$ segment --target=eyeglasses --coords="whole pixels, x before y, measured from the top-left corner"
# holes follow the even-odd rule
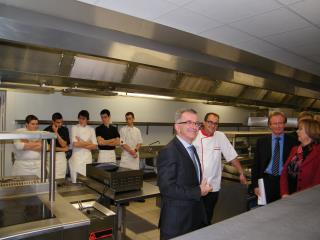
[[[201,123],[199,122],[186,121],[182,122],[180,122],[175,124],[185,124],[189,126],[194,126],[198,128],[201,126]]]
[[[213,125],[216,126],[220,123],[219,122],[207,121],[206,121],[209,125]]]
[[[276,126],[280,126],[286,124],[283,122],[276,122],[274,123],[270,123],[270,125]]]

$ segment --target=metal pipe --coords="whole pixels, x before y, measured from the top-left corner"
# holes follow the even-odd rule
[[[49,201],[51,202],[55,201],[55,147],[56,143],[54,138],[50,139],[50,146],[51,144],[50,153],[50,162],[49,179]]]
[[[47,148],[46,139],[42,139],[41,142],[42,140],[41,153],[41,181],[42,183],[45,182],[46,176],[46,164]]]

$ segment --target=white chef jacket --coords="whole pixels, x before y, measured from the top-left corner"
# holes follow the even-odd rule
[[[213,188],[212,192],[216,192],[220,190],[221,186],[222,169],[222,165],[221,160],[222,154],[227,162],[234,160],[238,156],[234,148],[224,133],[219,131],[215,131],[213,136],[207,136],[203,130],[199,130],[199,132],[196,138],[193,143],[196,149],[199,156],[203,175],[203,178],[206,178],[208,182]]]
[[[36,175],[40,177],[41,167],[41,152],[37,151],[29,150],[24,150],[24,147],[25,143],[24,143],[20,140],[15,140],[14,143],[14,147],[15,149],[14,153],[15,157],[15,161],[12,168],[12,174],[13,176],[18,175]],[[16,132],[30,132],[25,128],[21,128],[16,130]],[[40,141],[38,140],[33,140],[36,141]]]
[[[75,183],[76,181],[77,172],[81,173],[82,175],[86,175],[86,164],[92,163],[92,157],[91,150],[90,150],[83,148],[73,147],[73,149],[72,155],[69,161],[70,171],[72,182]],[[94,144],[98,145],[94,128],[91,127],[87,125],[86,126],[82,126],[78,124],[74,126],[72,126],[71,133],[71,141],[72,147],[73,143],[77,141],[76,137],[78,137],[85,141],[90,141]]]
[[[142,144],[143,142],[140,130],[136,127],[133,127],[125,126],[120,129],[120,145],[122,145],[126,144],[132,148],[135,148],[137,144]],[[137,153],[137,158],[132,157],[127,151],[123,150],[121,156],[120,166],[133,169],[138,169],[140,168],[140,164],[139,153]]]

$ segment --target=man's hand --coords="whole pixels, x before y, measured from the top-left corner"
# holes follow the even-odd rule
[[[280,197],[283,198],[285,198],[289,196],[288,194],[284,194]]]
[[[137,158],[137,151],[136,153],[135,149],[131,149],[129,152],[132,157]]]
[[[104,145],[104,138],[103,138],[100,136],[98,136],[97,139],[98,145]]]
[[[247,180],[245,175],[243,174],[245,173],[241,173],[239,177],[240,181],[240,183],[246,185],[247,184]]]
[[[210,192],[211,192],[213,188],[212,187],[211,185],[207,183],[207,179],[205,178],[204,178],[201,183],[200,186],[201,192],[201,196],[205,196]]]
[[[260,195],[260,191],[259,187],[255,188],[254,187],[254,192],[257,197],[261,196]]]
[[[57,134],[58,130],[58,126],[57,128],[53,123],[52,128],[53,132]]]

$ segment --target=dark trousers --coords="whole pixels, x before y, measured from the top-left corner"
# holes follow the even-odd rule
[[[206,224],[210,225],[212,220],[215,206],[218,200],[219,192],[209,192],[206,196],[202,197],[204,204],[207,217],[208,223]]]
[[[275,176],[268,174],[264,174],[264,177],[263,175],[265,190],[267,203],[271,203],[272,202],[280,199],[280,176]]]

